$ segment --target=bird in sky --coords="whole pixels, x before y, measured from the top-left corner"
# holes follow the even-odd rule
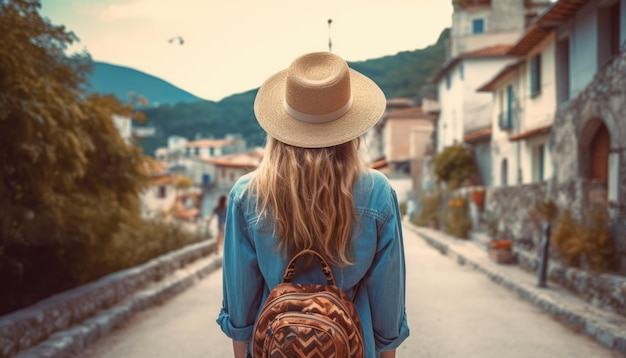
[[[178,36],[170,38],[168,42],[171,43],[175,42],[173,41],[178,41],[179,45],[183,45],[184,44],[184,40],[181,36]]]

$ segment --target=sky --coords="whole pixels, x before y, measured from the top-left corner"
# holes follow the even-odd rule
[[[74,32],[80,40],[69,51],[87,51],[97,61],[133,68],[160,78],[203,99],[218,101],[225,97],[257,88],[272,74],[288,67],[292,60],[303,53],[329,50],[329,38],[332,42],[332,52],[351,62],[367,60],[423,48],[435,43],[443,29],[452,25],[452,0],[173,0],[42,0],[41,13],[56,25],[65,25],[67,30]],[[183,39],[184,43],[169,40],[179,36]]]

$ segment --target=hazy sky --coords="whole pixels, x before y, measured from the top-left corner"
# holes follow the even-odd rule
[[[94,60],[134,68],[163,79],[204,99],[218,101],[224,97],[258,87],[270,75],[286,67],[297,55],[314,51],[327,51],[329,36],[332,40],[332,51],[350,61],[360,61],[395,54],[401,51],[420,49],[434,43],[444,28],[451,26],[452,8],[450,0],[241,0],[42,0],[42,12],[53,24],[64,25],[78,36],[80,41],[75,48],[88,50]],[[184,44],[167,40],[180,35],[184,40]],[[329,30],[328,19],[333,19]]]

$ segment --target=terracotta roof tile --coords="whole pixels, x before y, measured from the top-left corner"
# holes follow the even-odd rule
[[[464,142],[468,142],[477,141],[491,136],[492,132],[492,128],[485,128],[467,134],[463,137]]]
[[[576,12],[591,0],[560,0],[549,7],[530,25],[521,37],[508,52],[510,55],[523,56],[527,54],[532,48],[540,43],[553,29],[569,20]]]
[[[235,140],[229,139],[221,139],[217,140],[209,139],[201,139],[203,140],[192,141],[187,143],[185,147],[221,147],[229,145],[235,143]]]
[[[522,65],[524,62],[522,59],[521,61],[517,61],[513,63],[506,66],[491,79],[476,90],[479,92],[490,92],[494,90],[496,85],[503,79]]]
[[[516,135],[509,138],[509,141],[517,141],[535,136],[547,133],[549,132],[552,126],[550,125],[546,125],[548,126],[545,126],[529,130]]]
[[[456,57],[448,60],[428,79],[432,83],[436,83],[442,78],[463,59],[470,58],[495,57],[503,57],[508,56],[508,53],[512,46],[509,44],[500,44],[482,48],[475,50],[462,53]]]

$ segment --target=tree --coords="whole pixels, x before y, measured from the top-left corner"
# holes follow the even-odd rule
[[[123,104],[111,96],[87,95],[85,91],[86,77],[91,67],[91,57],[85,52],[67,56],[64,51],[78,38],[62,26],[55,26],[39,15],[40,2],[33,0],[0,0],[0,268],[4,259],[16,262],[26,268],[45,264],[46,260],[33,257],[33,251],[42,250],[50,255],[46,258],[59,265],[56,274],[66,268],[67,281],[60,280],[59,285],[71,285],[86,278],[76,276],[77,267],[94,257],[96,248],[101,248],[125,227],[139,220],[139,193],[147,182],[146,166],[140,149],[124,142],[112,122],[112,116],[116,114],[130,117],[137,116],[130,105]]]
[[[470,178],[477,170],[476,164],[471,152],[462,145],[458,144],[447,147],[441,152],[434,157],[434,171],[438,181],[446,184],[448,188],[453,190],[459,188],[465,180]]]

